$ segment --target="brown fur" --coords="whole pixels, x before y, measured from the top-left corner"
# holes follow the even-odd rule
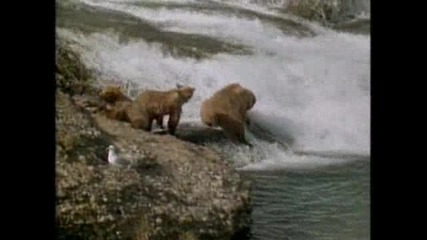
[[[179,88],[167,91],[160,91],[148,90],[143,92],[133,101],[122,92],[120,87],[108,86],[101,91],[99,95],[106,103],[104,109],[107,117],[116,120],[130,122],[133,128],[142,129],[147,131],[151,130],[153,120],[156,120],[157,124],[164,130],[163,119],[164,115],[169,115],[168,130],[173,135],[179,122],[183,104],[187,102],[193,95],[195,89],[190,87],[184,87],[177,85]]]
[[[105,114],[108,118],[116,120],[129,122],[128,112],[130,107],[132,104],[132,102],[130,101],[120,101],[113,104],[106,104],[105,109]]]
[[[234,142],[240,142],[250,146],[251,144],[247,142],[244,136],[245,131],[244,124],[250,124],[250,121],[247,115],[247,111],[251,109],[256,104],[256,98],[253,92],[237,83],[233,83],[226,86],[215,93],[208,99],[203,102],[201,107],[200,114],[203,123],[209,126],[214,127],[218,126],[222,128],[226,136]]]
[[[148,125],[140,118],[144,119],[146,118],[144,115],[134,108],[132,108],[133,103],[131,99],[122,92],[122,88],[119,86],[108,86],[101,90],[99,94],[100,98],[106,102],[105,107],[104,105],[105,114],[108,118],[116,120],[130,122],[133,128],[144,128],[143,126]],[[156,120],[158,125],[163,129],[163,118],[157,118]]]
[[[131,123],[133,117],[142,123],[138,124],[145,130],[150,131],[153,120],[157,121],[162,128],[163,126],[163,118],[165,115],[169,115],[168,127],[169,133],[174,134],[177,126],[179,122],[182,111],[182,106],[192,98],[195,88],[178,86],[178,88],[167,91],[162,91],[148,90],[141,93],[134,101],[130,117]],[[144,115],[143,118],[139,116]]]
[[[132,100],[128,97],[122,92],[122,88],[119,86],[108,86],[101,90],[99,94],[100,98],[106,102],[105,107],[104,105],[105,114],[108,118],[121,121],[125,121],[129,122],[128,113],[129,107],[131,106]]]
[[[131,99],[125,95],[122,91],[122,88],[119,86],[108,86],[101,90],[102,91],[98,94],[101,98],[102,99],[108,103],[113,104],[119,101],[131,101]]]
[[[129,107],[127,110],[127,115],[130,123],[133,128],[138,129],[142,129],[146,131],[150,131],[151,129],[152,122],[149,122],[149,118],[146,111],[137,104],[137,102],[133,102]]]

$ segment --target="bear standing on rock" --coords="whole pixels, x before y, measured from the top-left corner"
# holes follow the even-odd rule
[[[244,124],[250,124],[250,121],[247,115],[247,111],[251,109],[256,104],[256,98],[253,92],[237,83],[233,83],[228,85],[216,92],[208,99],[203,102],[201,107],[200,114],[203,123],[211,127],[215,127],[218,126],[222,128],[226,136],[234,142],[239,142],[247,145],[252,146],[245,138],[245,131]]]
[[[163,128],[163,118],[165,115],[169,115],[168,128],[169,133],[173,135],[180,120],[182,110],[182,106],[190,100],[194,94],[195,88],[192,87],[177,85],[177,88],[167,91],[146,90],[139,95],[132,104],[128,116],[133,128],[141,128],[147,131],[151,130],[153,120],[156,120],[161,128]]]
[[[177,88],[167,91],[146,90],[139,94],[135,100],[133,101],[122,93],[120,87],[107,87],[101,91],[100,96],[106,102],[105,113],[108,118],[116,120],[129,122],[133,128],[151,131],[153,120],[156,120],[157,124],[164,130],[163,119],[164,115],[169,115],[168,128],[170,134],[174,134],[177,126],[179,122],[182,110],[182,106],[192,98],[195,88],[177,85]]]

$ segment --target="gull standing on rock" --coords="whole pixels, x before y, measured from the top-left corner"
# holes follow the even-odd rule
[[[146,167],[146,163],[145,159],[146,155],[138,153],[132,154],[126,153],[128,154],[117,154],[116,150],[116,146],[110,145],[105,149],[108,151],[108,163],[117,166],[123,167],[127,167],[127,169],[133,168],[137,169],[138,168],[144,168]]]
[[[126,159],[122,156],[117,155],[115,146],[111,145],[109,145],[106,149],[108,152],[108,163],[118,166],[126,167],[130,168],[131,162],[130,160]]]

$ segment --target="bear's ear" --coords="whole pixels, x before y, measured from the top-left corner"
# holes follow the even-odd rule
[[[183,88],[183,85],[178,83],[177,82],[176,86],[178,89],[181,88]]]

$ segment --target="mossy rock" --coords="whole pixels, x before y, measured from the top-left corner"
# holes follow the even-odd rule
[[[79,53],[72,48],[72,42],[61,39],[57,39],[56,44],[56,67],[55,71],[56,79],[56,85],[61,91],[72,95],[75,94],[81,94],[85,92],[91,90],[95,90],[92,86],[94,79],[93,74],[84,64]]]

